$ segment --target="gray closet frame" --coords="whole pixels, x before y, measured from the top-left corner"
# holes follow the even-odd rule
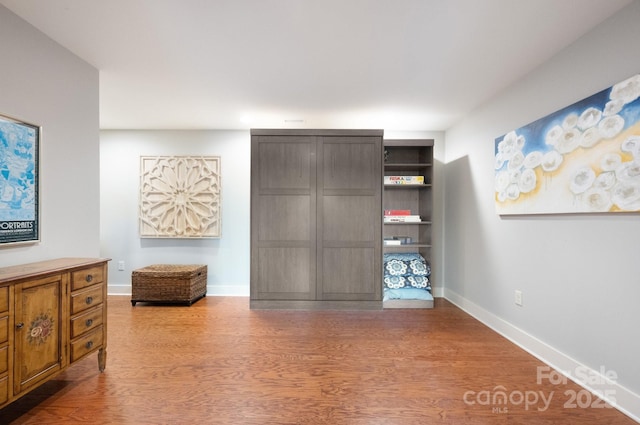
[[[383,130],[301,130],[251,129],[251,274],[250,305],[252,309],[277,309],[284,308],[307,309],[382,309],[382,174]]]

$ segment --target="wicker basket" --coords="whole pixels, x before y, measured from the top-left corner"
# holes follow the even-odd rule
[[[207,271],[207,265],[188,265],[156,264],[132,271],[132,297],[131,301],[133,306],[138,302],[182,303],[189,305],[206,295]]]

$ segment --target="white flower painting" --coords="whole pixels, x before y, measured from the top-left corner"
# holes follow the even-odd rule
[[[497,213],[502,215],[519,214],[640,212],[640,73],[600,92],[496,139],[495,144],[495,200]]]

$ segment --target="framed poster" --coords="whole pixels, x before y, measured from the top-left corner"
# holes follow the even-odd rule
[[[0,115],[0,244],[34,243],[39,241],[39,148],[41,130],[38,126]]]

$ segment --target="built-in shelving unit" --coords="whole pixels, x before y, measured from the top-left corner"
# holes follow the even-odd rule
[[[384,176],[416,176],[423,178],[423,183],[417,184],[383,184],[383,207],[385,215],[383,227],[383,252],[418,252],[427,262],[431,263],[432,224],[433,140],[422,139],[420,140],[384,140]],[[418,215],[420,221],[400,222],[389,222],[386,213],[391,210],[400,211],[411,216],[416,220]],[[427,307],[423,302],[420,306]],[[397,245],[399,239],[402,243]]]

